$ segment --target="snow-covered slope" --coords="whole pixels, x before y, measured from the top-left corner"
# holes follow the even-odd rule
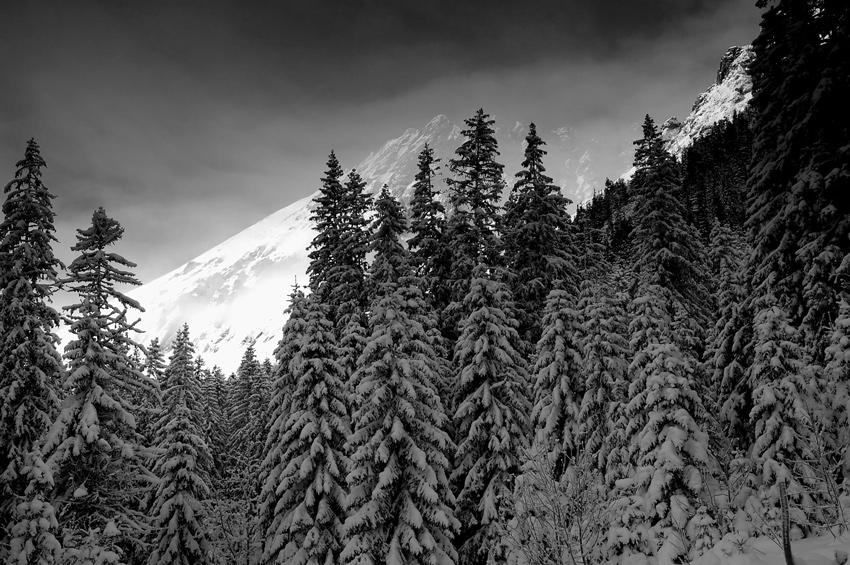
[[[673,117],[666,121],[662,127],[662,134],[666,140],[666,149],[676,156],[680,158],[686,148],[692,145],[693,141],[703,136],[710,127],[723,119],[730,119],[734,113],[739,113],[745,109],[752,96],[752,81],[747,69],[754,56],[752,46],[730,47],[722,58],[715,83],[697,98],[690,114],[683,123]]]
[[[158,337],[167,348],[182,323],[189,324],[198,352],[209,365],[217,364],[228,372],[235,369],[247,345],[254,343],[260,358],[272,355],[281,334],[288,297],[295,279],[306,286],[307,248],[315,235],[309,219],[315,194],[287,206],[177,269],[130,292],[146,309],[140,327],[145,330],[142,343]],[[441,114],[420,129],[411,128],[369,155],[357,168],[371,192],[377,193],[385,182],[402,201],[409,202],[419,154],[427,142],[442,161],[440,174],[448,175],[448,161],[462,141],[461,128]],[[584,139],[572,128],[564,127],[548,132],[538,130],[547,144],[548,155],[545,162],[549,173],[562,188],[565,195],[578,202],[587,201],[599,186],[593,166],[623,166],[619,152],[592,139]],[[709,125],[743,107],[749,99],[749,80],[743,66],[749,57],[747,48],[733,48],[725,55],[717,83],[698,99],[693,113],[675,130],[667,128],[668,144],[684,148]],[[513,182],[513,174],[520,168],[527,125],[503,126],[512,123],[496,117],[496,135],[509,187]],[[317,188],[323,171],[316,171]]]
[[[309,219],[312,202],[309,196],[276,212],[168,274],[131,292],[131,296],[140,302],[146,310],[140,325],[146,332],[141,342],[146,343],[157,336],[167,347],[182,324],[188,323],[198,353],[211,365],[217,364],[228,371],[234,370],[247,346],[253,342],[261,358],[272,355],[283,325],[283,314],[294,282],[306,285],[307,248],[314,235]]]
[[[731,119],[734,114],[742,112],[747,106],[752,97],[752,81],[747,69],[754,56],[752,46],[733,46],[728,49],[721,60],[715,83],[698,96],[688,117],[682,122],[674,116],[665,121],[660,128],[666,149],[677,158],[681,158],[686,148],[693,144],[694,140],[704,136],[710,128],[723,119]],[[634,168],[630,168],[622,177],[628,179],[634,174]]]
[[[146,308],[140,327],[146,331],[141,340],[144,344],[157,336],[167,348],[182,323],[189,324],[198,352],[209,365],[217,364],[228,372],[234,370],[247,346],[253,342],[260,357],[271,357],[281,334],[288,297],[294,281],[306,286],[307,248],[315,235],[309,219],[315,193],[278,211],[179,268],[131,292],[132,296]],[[386,183],[397,197],[406,203],[410,200],[419,154],[427,142],[442,161],[441,174],[446,174],[448,161],[462,141],[461,128],[441,114],[420,129],[411,128],[370,155],[356,168],[366,182],[370,192],[375,193]],[[590,165],[593,146],[584,146],[572,129],[564,128],[544,135],[550,143],[550,172],[568,196],[579,199],[597,188]],[[506,181],[512,185],[511,175],[519,168],[526,129],[519,123],[512,129],[497,128],[496,134],[506,168]]]

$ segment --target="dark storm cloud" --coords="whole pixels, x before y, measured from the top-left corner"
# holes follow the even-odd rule
[[[102,205],[126,226],[126,255],[139,263],[143,281],[175,267],[278,208],[315,190],[329,149],[335,147],[348,168],[386,141],[442,112],[458,122],[482,105],[493,114],[555,127],[577,124],[611,136],[648,112],[663,120],[665,112],[684,113],[695,95],[707,86],[727,45],[749,41],[758,32],[750,0],[720,1],[658,0],[651,2],[600,0],[541,0],[533,2],[406,1],[250,1],[110,2],[20,2],[3,6],[0,22],[0,179],[9,178],[29,136],[37,137],[49,165],[45,178],[54,192],[63,248],[70,245],[73,228],[86,225],[95,206]]]

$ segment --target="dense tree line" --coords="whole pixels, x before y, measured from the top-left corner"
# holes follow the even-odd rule
[[[461,142],[444,173],[428,146],[420,153],[409,211],[386,189],[371,197],[357,171],[345,172],[331,152],[312,215],[317,234],[310,247],[309,289],[294,288],[274,359],[261,361],[250,346],[230,377],[196,357],[188,325],[179,331],[167,359],[157,339],[144,349],[134,341],[136,303],[118,288],[136,284],[132,262],[111,250],[124,231],[101,207],[77,234],[76,257],[66,269],[54,256],[53,196],[43,184],[40,148],[31,140],[6,191],[0,234],[0,556],[6,563],[483,564],[523,559],[532,563],[680,563],[697,558],[722,537],[771,534],[782,484],[790,493],[795,534],[815,534],[844,520],[850,477],[850,338],[850,166],[848,122],[835,117],[850,92],[846,2],[782,0],[766,6],[753,69],[754,94],[751,112],[721,123],[677,160],[665,150],[659,129],[648,115],[635,146],[634,177],[614,182],[571,217],[567,200],[545,171],[545,144],[530,124],[520,171],[510,180],[500,162],[493,121],[482,109],[465,121]],[[60,315],[50,304],[51,295],[62,286],[79,298]],[[64,317],[73,336],[60,355],[55,330]]]

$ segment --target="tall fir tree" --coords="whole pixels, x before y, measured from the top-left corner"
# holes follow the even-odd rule
[[[435,186],[439,159],[434,157],[433,149],[427,143],[418,156],[417,169],[413,186],[413,196],[410,202],[410,230],[413,235],[407,242],[411,257],[411,265],[414,274],[422,278],[426,291],[426,297],[436,309],[441,310],[448,304],[449,296],[446,282],[449,277],[449,264],[450,252],[447,247],[446,230],[446,212],[443,204],[438,197],[440,193]]]
[[[73,337],[64,353],[69,375],[65,384],[67,394],[58,417],[47,437],[45,451],[49,453],[56,483],[55,496],[60,523],[74,534],[72,544],[85,543],[89,530],[98,529],[104,534],[111,524],[114,542],[128,560],[142,550],[138,541],[145,538],[146,520],[140,507],[153,478],[148,468],[150,454],[141,443],[133,413],[135,407],[126,399],[134,392],[153,389],[153,385],[127,358],[126,352],[136,347],[131,334],[136,328],[127,320],[130,310],[143,310],[138,303],[118,290],[116,285],[140,285],[131,270],[136,265],[108,249],[123,237],[124,230],[118,222],[108,216],[102,207],[93,212],[91,227],[77,230],[77,242],[71,249],[80,253],[69,266],[68,288],[78,294],[80,302],[66,307]]]
[[[367,256],[370,239],[368,213],[372,208],[372,196],[365,192],[366,184],[353,168],[347,176],[343,186],[342,209],[342,238],[339,246],[334,251],[334,266],[328,273],[328,283],[331,288],[328,302],[335,310],[333,319],[337,325],[337,336],[353,316],[361,317],[369,301],[366,276],[367,268]]]
[[[449,160],[449,169],[454,176],[446,180],[449,190],[450,209],[446,227],[446,241],[450,243],[451,307],[447,309],[442,325],[444,332],[451,336],[456,336],[460,321],[467,313],[462,311],[462,304],[467,293],[474,268],[481,261],[492,266],[499,266],[501,262],[501,253],[499,204],[504,190],[503,165],[497,161],[499,154],[494,127],[495,121],[480,108],[473,117],[465,120],[466,129],[461,132],[465,139],[455,152],[456,158]]]
[[[288,317],[283,328],[283,335],[274,353],[276,361],[270,391],[270,425],[264,448],[265,455],[261,467],[261,483],[262,487],[258,501],[258,531],[267,532],[271,526],[275,513],[275,506],[278,500],[276,490],[281,474],[286,469],[283,458],[289,446],[282,441],[288,431],[287,426],[291,409],[291,403],[297,382],[290,366],[293,359],[300,350],[307,327],[307,297],[296,283],[291,293],[286,313]]]
[[[780,0],[776,2],[758,1],[763,10],[760,35],[753,42],[755,57],[752,65],[754,124],[753,161],[749,180],[748,227],[753,249],[752,275],[753,299],[773,294],[794,327],[800,327],[807,352],[815,363],[822,362],[831,321],[836,317],[838,308],[836,271],[850,247],[850,203],[845,195],[850,191],[850,154],[845,150],[850,133],[846,120],[837,119],[850,92],[850,74],[848,70],[848,19],[850,11],[846,3],[835,1]]]
[[[342,447],[350,431],[348,406],[341,367],[336,363],[336,341],[331,323],[327,317],[327,307],[318,301],[315,294],[308,298],[298,297],[291,314],[304,314],[298,323],[303,329],[303,335],[288,364],[293,387],[286,412],[279,412],[272,429],[279,442],[269,447],[279,453],[264,486],[262,495],[266,516],[270,519],[264,531],[262,563],[321,564],[338,562],[343,540],[346,489],[344,480],[350,463]]]
[[[372,247],[376,254],[371,268],[377,293],[371,305],[369,323],[371,334],[358,363],[361,368],[355,373],[354,380],[358,409],[354,414],[353,431],[348,443],[353,451],[351,472],[348,477],[350,515],[346,523],[347,542],[342,557],[347,563],[454,563],[457,557],[451,540],[459,525],[453,516],[448,474],[450,466],[449,456],[454,447],[446,430],[448,420],[439,397],[437,384],[442,368],[428,332],[430,307],[420,288],[422,279],[410,275],[409,255],[399,240],[406,227],[399,203],[385,189],[376,203],[377,214]]]
[[[5,188],[6,198],[3,205],[3,220],[0,224],[0,560],[4,559],[7,550],[10,562],[50,564],[59,560],[55,510],[49,498],[53,485],[52,471],[45,465],[41,449],[43,438],[58,413],[61,382],[64,376],[64,368],[56,348],[58,341],[52,330],[59,324],[59,314],[48,304],[55,289],[61,264],[53,253],[52,242],[56,241],[52,201],[54,197],[40,179],[45,163],[34,140],[29,140],[23,160],[18,162],[15,178]]]
[[[773,501],[778,505],[777,483],[785,481],[801,509],[810,517],[817,513],[816,504],[821,502],[811,495],[814,488],[812,462],[816,459],[812,449],[813,415],[812,406],[819,396],[815,379],[816,369],[804,353],[801,332],[790,323],[788,315],[773,295],[769,293],[758,306],[754,321],[754,344],[753,361],[747,373],[753,396],[749,424],[754,431],[754,442],[750,450],[758,471],[758,485],[771,494]]]
[[[343,234],[343,186],[341,180],[344,173],[335,154],[332,150],[327,161],[327,168],[325,176],[321,178],[322,185],[318,195],[314,200],[315,205],[310,218],[317,234],[309,246],[309,254],[310,262],[307,272],[310,278],[310,287],[312,291],[318,293],[322,299],[327,301],[331,289],[328,280],[330,271],[335,265],[335,251],[342,244]]]
[[[507,265],[511,272],[511,287],[520,324],[520,334],[529,343],[536,344],[541,332],[540,321],[548,294],[555,286],[555,280],[576,301],[578,294],[578,276],[575,263],[570,221],[566,207],[572,202],[563,196],[560,189],[547,174],[543,162],[545,142],[537,135],[536,126],[532,122],[525,140],[524,161],[505,207],[504,218],[504,245]]]
[[[631,380],[625,412],[626,423],[621,459],[628,464],[612,504],[614,518],[609,534],[610,551],[616,563],[633,554],[656,555],[660,564],[670,565],[681,562],[690,553],[693,543],[686,533],[688,525],[701,504],[705,472],[709,465],[708,438],[704,430],[705,411],[698,393],[692,386],[694,379],[692,359],[680,349],[674,338],[673,292],[661,286],[648,286],[644,295],[635,300],[631,345],[636,352],[629,369]]]
[[[508,519],[513,482],[521,467],[520,452],[528,443],[531,428],[529,419],[531,404],[526,395],[529,388],[529,378],[510,295],[504,284],[490,278],[485,266],[479,265],[475,269],[463,306],[468,315],[462,322],[459,337],[454,349],[454,366],[458,380],[457,405],[454,421],[458,447],[451,479],[457,496],[456,515],[463,526],[456,543],[459,549],[460,560],[465,563],[481,563],[488,559],[504,560],[505,546],[499,541],[503,520]]]
[[[190,338],[188,324],[178,331],[166,372],[162,400],[163,408],[162,415],[156,424],[155,443],[160,452],[153,470],[160,480],[155,493],[150,514],[152,523],[151,550],[147,565],[182,565],[191,563],[201,565],[213,562],[211,545],[206,534],[206,517],[202,502],[209,494],[209,476],[207,471],[211,465],[209,452],[201,423],[203,403],[201,388],[193,361],[194,346]]]
[[[212,464],[210,472],[214,478],[223,476],[224,451],[227,439],[227,426],[225,420],[227,407],[226,403],[224,378],[221,368],[217,366],[212,366],[202,384],[202,397],[207,413],[206,441],[211,455]]]
[[[643,126],[643,138],[636,141],[635,162],[636,171],[631,184],[636,200],[633,232],[632,269],[637,277],[639,287],[657,286],[668,289],[671,293],[676,314],[674,320],[677,338],[684,351],[698,357],[702,355],[704,335],[703,330],[708,324],[711,298],[705,282],[708,278],[703,263],[704,252],[697,233],[686,221],[684,208],[679,200],[681,182],[677,162],[663,147],[661,136],[652,119],[647,114]]]
[[[753,81],[753,156],[748,183],[748,238],[753,249],[748,265],[749,293],[743,306],[752,318],[751,348],[753,360],[746,373],[754,398],[749,424],[756,426],[752,449],[761,469],[761,491],[776,503],[776,481],[790,480],[793,467],[808,468],[810,457],[811,429],[824,424],[806,403],[829,383],[816,368],[825,363],[833,323],[840,314],[840,297],[848,278],[839,265],[850,250],[850,203],[846,197],[850,183],[850,154],[845,150],[850,136],[846,120],[835,120],[850,92],[848,73],[848,5],[843,2],[790,0],[760,1],[757,5],[764,9],[759,36],[753,42],[755,57],[751,70]],[[808,475],[789,488],[811,519],[813,486]]]
[[[611,434],[626,392],[628,361],[631,353],[626,335],[626,315],[624,303],[610,279],[610,275],[582,281],[580,298],[578,306],[580,324],[582,329],[580,378],[583,382],[584,396],[581,401],[578,417],[578,443],[598,470],[604,474],[609,471],[607,461],[612,448]]]
[[[542,435],[547,452],[559,461],[559,469],[563,471],[563,464],[575,458],[578,448],[576,438],[580,422],[579,417],[580,407],[584,391],[580,318],[573,296],[561,289],[553,289],[548,296],[541,325],[543,334],[537,344],[534,369],[535,405],[532,414],[532,422]]]
[[[409,255],[400,239],[401,235],[409,228],[401,205],[390,193],[386,184],[384,185],[375,203],[374,208],[376,215],[373,227],[373,234],[369,250],[375,254],[369,271],[377,297],[388,291],[392,292],[397,285],[399,277],[409,275],[410,265]]]
[[[716,222],[712,230],[709,256],[716,285],[715,291],[718,314],[713,328],[709,332],[705,354],[706,376],[711,394],[706,400],[724,433],[717,434],[717,439],[732,449],[746,450],[753,440],[752,431],[749,425],[749,413],[752,406],[752,391],[745,373],[751,362],[751,316],[745,306],[747,292],[744,271],[746,243],[726,225]]]

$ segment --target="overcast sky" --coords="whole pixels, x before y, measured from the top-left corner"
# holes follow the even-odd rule
[[[535,121],[541,131],[569,125],[628,149],[635,132],[629,128],[648,112],[659,122],[674,114],[684,119],[697,95],[712,83],[720,58],[729,46],[749,43],[757,34],[760,15],[752,0],[545,0],[505,2],[458,0],[323,1],[105,1],[4,2],[0,12],[0,184],[10,181],[29,137],[36,139],[48,164],[44,183],[55,193],[60,256],[69,260],[74,228],[88,226],[93,209],[101,205],[127,229],[118,251],[139,264],[137,273],[143,282],[166,273],[274,211],[318,189],[328,152],[335,149],[344,167],[356,166],[369,153],[410,127],[421,127],[439,113],[459,123],[481,106],[490,114],[525,123]],[[616,176],[624,171],[598,171],[599,176]]]

